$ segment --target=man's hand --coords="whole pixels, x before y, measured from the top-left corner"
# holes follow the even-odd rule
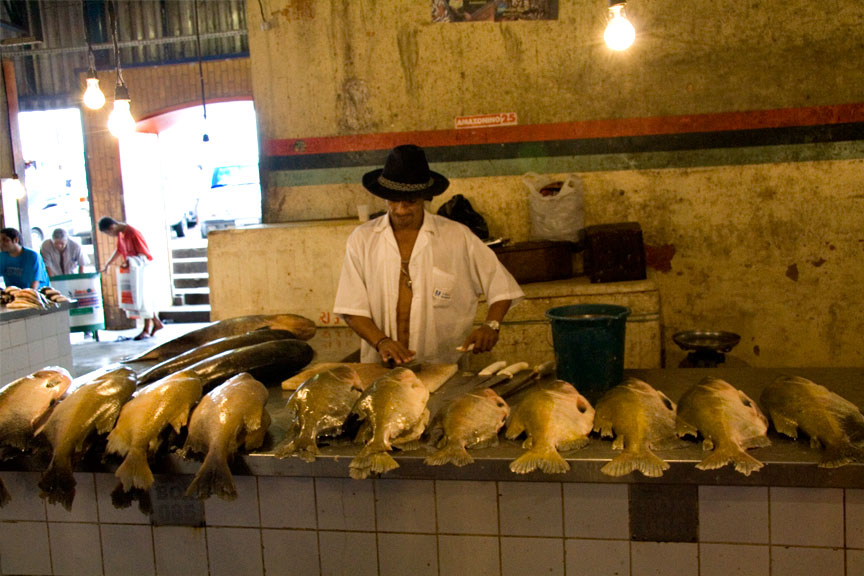
[[[382,340],[378,345],[378,352],[384,362],[388,362],[392,359],[394,364],[398,365],[410,362],[416,355],[416,351],[410,350],[400,342],[393,340],[388,337]]]
[[[467,351],[473,343],[473,353],[476,354],[491,351],[497,343],[499,338],[499,332],[484,324],[473,330],[463,344],[462,348]]]

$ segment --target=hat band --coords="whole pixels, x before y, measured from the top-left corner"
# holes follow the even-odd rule
[[[380,174],[377,180],[379,184],[384,187],[395,191],[406,192],[415,192],[427,189],[434,184],[434,179],[430,177],[430,179],[425,183],[420,183],[416,184],[395,182],[386,178]]]

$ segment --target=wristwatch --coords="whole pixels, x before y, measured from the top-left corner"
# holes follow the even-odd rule
[[[485,321],[483,325],[488,327],[497,332],[500,330],[500,324],[498,321],[494,320]]]

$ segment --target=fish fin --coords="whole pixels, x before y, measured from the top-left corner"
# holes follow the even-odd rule
[[[823,449],[823,444],[821,440],[816,436],[811,436],[809,442],[811,448],[816,450],[820,450]]]
[[[762,468],[764,464],[738,448],[718,448],[696,466],[697,469],[704,470],[712,470],[721,468],[729,463],[734,463],[735,470],[749,477],[751,472],[756,471]]]
[[[4,481],[0,477],[0,508],[4,507],[7,504],[11,501],[11,496],[6,486]]]
[[[664,470],[669,469],[669,464],[662,460],[649,450],[640,452],[630,451],[624,452],[614,458],[608,463],[601,468],[601,472],[610,476],[616,477],[625,475],[635,470],[639,470],[645,477],[661,477]]]
[[[466,447],[471,448],[479,449],[497,446],[499,443],[497,434],[490,437],[478,440],[477,442],[467,444]]]
[[[775,430],[779,433],[794,439],[798,439],[798,423],[790,418],[777,414],[771,413],[771,422],[773,423]]]
[[[862,416],[860,412],[848,415],[841,419],[840,427],[846,434],[852,444],[860,444],[864,443],[864,425],[862,425]]]
[[[129,508],[133,501],[138,501],[138,508],[143,514],[148,515],[153,512],[152,502],[149,490],[145,490],[133,488],[127,492],[123,488],[122,483],[118,483],[114,490],[111,493],[111,498],[112,504],[115,508],[122,509]]]
[[[553,447],[547,446],[529,450],[511,462],[509,467],[514,473],[521,474],[529,473],[539,468],[541,470],[546,473],[566,473],[570,468],[569,464],[564,459]]]
[[[129,448],[128,442],[125,437],[121,438],[120,433],[120,429],[116,428],[108,434],[105,454],[116,454],[124,457],[128,452]]]
[[[360,474],[365,474],[360,479],[368,477],[369,473],[375,473],[382,474],[399,467],[399,465],[388,452],[384,451],[374,452],[367,452],[365,447],[352,461],[349,466],[351,477],[356,478],[355,473]]]
[[[755,436],[742,440],[742,447],[746,449],[753,448],[757,448],[770,446],[771,442],[769,438],[765,435],[758,435],[760,436]]]
[[[274,450],[274,455],[278,458],[285,458],[289,456],[296,456],[307,462],[314,462],[316,457],[319,453],[315,436],[307,433],[292,440],[283,442]]]
[[[74,502],[76,481],[73,475],[70,462],[66,461],[56,462],[53,458],[42,477],[38,485],[41,490],[40,497],[48,499],[49,503],[60,503],[67,511],[71,511],[73,500]]]
[[[625,447],[625,440],[623,434],[618,434],[614,439],[612,443],[612,450],[623,450]]]
[[[132,447],[128,452],[124,460],[115,472],[115,476],[122,481],[123,489],[128,492],[132,487],[147,490],[153,484],[154,478],[149,466],[147,452],[139,448]]]
[[[602,438],[610,438],[615,436],[613,426],[611,422],[607,420],[598,421],[595,416],[595,421],[593,431],[599,433]]]
[[[394,447],[398,447],[401,451],[410,451],[418,449],[422,446],[422,442],[416,439],[408,440],[403,441],[398,439],[394,439],[392,443]]]
[[[243,444],[246,450],[249,451],[254,450],[262,446],[266,437],[270,423],[269,415],[267,418],[263,419],[256,428],[247,428]]]
[[[566,452],[581,449],[588,445],[590,441],[588,437],[577,437],[559,442],[558,449],[562,452]]]
[[[202,464],[186,491],[186,496],[193,497],[203,500],[214,494],[227,501],[234,501],[237,497],[237,489],[227,461],[213,450],[209,451]]]
[[[118,418],[122,404],[118,400],[113,400],[106,404],[101,413],[94,421],[94,427],[99,434],[107,434],[112,431]]]
[[[517,417],[512,419],[507,423],[507,427],[505,433],[505,437],[511,440],[515,439],[525,431],[525,427],[521,420]]]
[[[473,458],[462,445],[453,442],[449,442],[442,448],[424,460],[427,465],[436,466],[451,463],[456,466],[460,467],[474,462]]]
[[[650,447],[657,450],[670,450],[681,449],[692,445],[692,443],[674,436],[670,436],[665,438],[653,441]]]
[[[710,438],[704,438],[702,443],[702,447],[703,451],[710,451],[714,450],[715,446],[714,441]]]
[[[368,443],[371,439],[373,435],[373,426],[369,420],[364,420],[360,426],[355,437],[354,442],[360,444],[364,444]]]
[[[851,463],[859,463],[864,462],[864,446],[857,444],[846,444],[836,447],[826,447],[818,466],[825,468],[836,468]]]

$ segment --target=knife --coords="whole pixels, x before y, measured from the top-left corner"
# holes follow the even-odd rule
[[[548,376],[555,374],[556,364],[554,360],[535,366],[530,373],[520,375],[502,383],[494,389],[501,397],[506,399],[512,396]]]
[[[475,390],[489,387],[490,388],[513,379],[517,373],[530,369],[530,365],[526,362],[517,362],[519,363],[512,364],[498,371],[494,376],[485,379],[479,382],[475,386]]]

